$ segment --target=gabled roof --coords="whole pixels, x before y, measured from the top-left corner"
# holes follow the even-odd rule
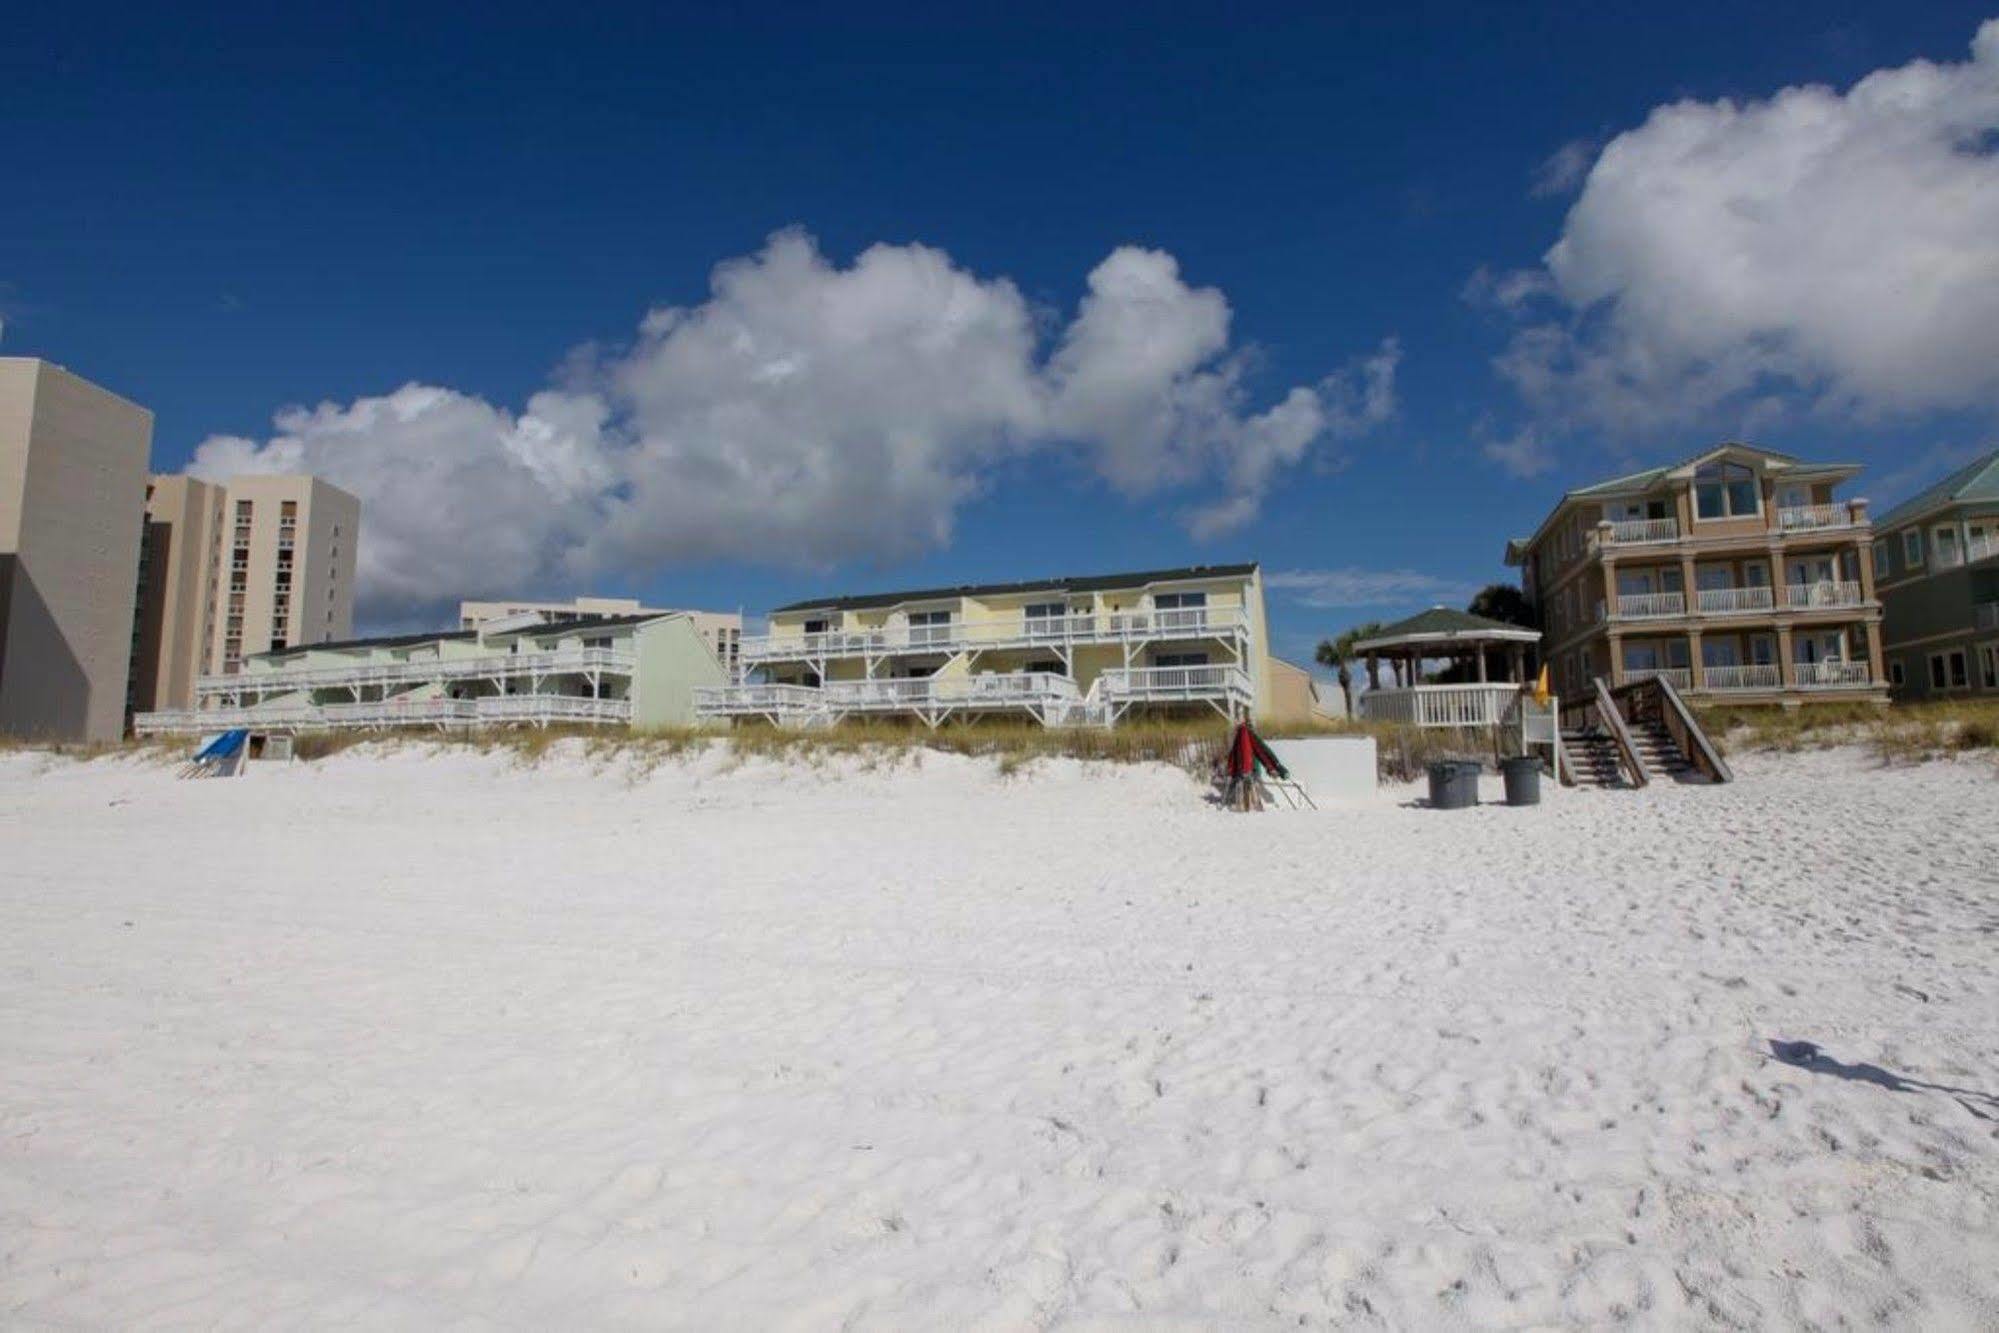
[[[903,603],[1046,592],[1052,594],[1072,594],[1214,578],[1242,578],[1254,574],[1259,566],[1255,562],[1241,564],[1187,567],[1107,575],[1067,576],[1030,581],[935,588],[806,600],[775,608],[771,615],[819,610],[836,611],[876,609]]]
[[[1952,474],[1874,520],[1877,530],[1889,528],[1919,517],[1937,508],[1958,502],[1999,500],[1999,450],[1995,450]]]
[[[1402,648],[1427,648],[1454,643],[1469,646],[1494,642],[1538,642],[1542,636],[1539,631],[1439,606],[1388,626],[1354,645],[1356,651]]]
[[[1719,454],[1730,452],[1754,455],[1770,465],[1770,470],[1787,478],[1802,479],[1828,477],[1841,480],[1861,472],[1860,464],[1833,462],[1807,462],[1789,454],[1738,441],[1727,441],[1708,447],[1673,464],[1657,466],[1566,491],[1530,537],[1509,539],[1505,560],[1510,566],[1524,560],[1526,550],[1539,541],[1555,518],[1572,502],[1603,499],[1610,496],[1642,494],[1669,480],[1690,476],[1695,468]]]
[[[489,639],[497,640],[517,638],[559,638],[581,633],[592,633],[681,616],[683,611],[648,611],[629,615],[588,617],[571,620],[545,622],[488,634]]]
[[[336,651],[402,647],[440,641],[462,641],[476,639],[476,632],[471,630],[453,630],[358,638],[336,641],[305,643],[289,646],[285,649],[249,654],[248,657],[278,659],[291,657],[310,651]]]

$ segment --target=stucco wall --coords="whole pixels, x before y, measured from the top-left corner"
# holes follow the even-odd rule
[[[0,666],[0,732],[39,738],[113,740],[122,734],[152,421],[151,413],[47,362],[0,357],[0,551],[10,556]]]
[[[639,626],[632,638],[637,660],[633,678],[633,726],[640,729],[692,725],[695,720],[691,691],[698,686],[719,686],[729,683],[722,666],[694,623],[684,616]]]

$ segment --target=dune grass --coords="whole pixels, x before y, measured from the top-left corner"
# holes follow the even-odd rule
[[[1110,763],[1162,762],[1205,776],[1228,739],[1231,725],[1215,717],[1132,721],[1111,729],[1047,729],[1029,720],[950,722],[934,731],[914,722],[863,719],[825,728],[790,729],[743,723],[730,728],[678,728],[646,730],[581,726],[522,727],[464,732],[308,732],[294,738],[294,757],[309,763],[365,745],[457,747],[510,756],[523,766],[537,764],[562,742],[576,742],[590,758],[644,773],[671,759],[711,746],[720,747],[733,763],[761,760],[817,765],[839,757],[870,767],[921,762],[925,753],[946,753],[993,759],[1003,774],[1017,773],[1043,760],[1061,758]],[[1484,732],[1467,733],[1378,724],[1321,723],[1259,728],[1267,739],[1366,734],[1376,738],[1380,775],[1387,781],[1418,777],[1429,760],[1442,757],[1491,757],[1491,738]],[[184,749],[185,737],[127,744]]]
[[[1702,709],[1699,716],[1712,737],[1727,750],[1793,752],[1847,745],[1865,746],[1886,762],[1914,762],[1948,754],[1999,749],[1999,700],[1948,699],[1883,706],[1862,703],[1810,705],[1790,710],[1777,707]]]

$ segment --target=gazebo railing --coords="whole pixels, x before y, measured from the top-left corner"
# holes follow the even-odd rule
[[[1426,727],[1487,727],[1501,725],[1522,688],[1514,683],[1427,685],[1369,690],[1359,697],[1360,713],[1363,720]]]

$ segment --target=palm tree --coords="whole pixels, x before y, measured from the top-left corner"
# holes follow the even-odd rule
[[[1335,638],[1321,641],[1315,652],[1315,659],[1318,663],[1337,668],[1337,677],[1345,700],[1347,716],[1353,717],[1352,675],[1349,664],[1354,656],[1354,645],[1380,632],[1383,627],[1379,622],[1370,621],[1347,629]]]

